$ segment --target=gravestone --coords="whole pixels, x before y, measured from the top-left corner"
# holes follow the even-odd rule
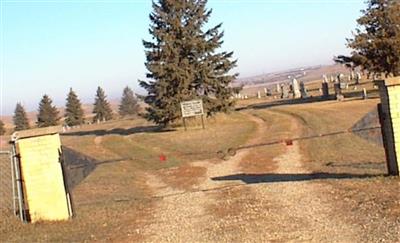
[[[323,82],[322,85],[322,96],[325,98],[329,97],[329,86],[328,82]]]
[[[343,80],[343,74],[342,73],[338,73],[336,78],[339,83],[341,83]]]
[[[279,93],[281,92],[281,87],[279,83],[277,84],[276,85],[276,92]]]
[[[257,98],[260,99],[261,99],[261,94],[259,90],[257,93]]]
[[[308,96],[308,94],[303,81],[301,81],[300,84],[300,88],[301,98],[307,98]]]
[[[366,88],[363,88],[362,98],[364,99],[368,99],[367,91]]]
[[[282,99],[286,99],[289,98],[289,86],[287,84],[283,84],[281,88],[282,92],[281,93],[281,97]]]
[[[326,75],[323,75],[323,82],[328,83],[328,79]]]
[[[292,86],[293,98],[301,98],[300,86],[299,85],[298,81],[294,78],[292,81]]]
[[[340,74],[339,76],[338,74],[337,79],[334,85],[335,95],[335,96],[338,101],[342,101],[344,98],[343,94],[342,93],[342,83],[340,81]]]
[[[350,80],[354,80],[354,72],[353,69],[350,73]]]
[[[355,78],[355,84],[359,84],[361,79],[361,74],[358,72],[357,71]]]

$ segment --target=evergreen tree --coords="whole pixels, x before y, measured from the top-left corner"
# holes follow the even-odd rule
[[[127,86],[127,87],[124,88],[122,96],[121,101],[119,108],[119,114],[122,116],[133,115],[138,113],[139,106],[138,105],[137,99],[136,99],[132,90],[132,89]]]
[[[93,112],[95,115],[93,119],[94,122],[98,121],[111,120],[112,118],[112,111],[110,105],[106,99],[106,96],[103,89],[100,87],[99,86],[96,92],[96,95]]]
[[[72,126],[79,125],[84,123],[84,111],[83,111],[81,103],[77,96],[75,92],[74,92],[71,87],[67,97],[66,108],[64,116],[65,116],[65,122],[68,126]]]
[[[228,110],[233,106],[231,83],[238,74],[228,74],[236,65],[236,61],[232,61],[233,52],[216,52],[222,45],[223,32],[220,31],[221,24],[207,30],[203,31],[203,27],[208,21],[212,11],[205,8],[208,0],[189,0],[185,1],[165,0],[153,1],[153,11],[150,15],[151,24],[149,31],[153,37],[153,41],[143,41],[147,59],[145,64],[148,71],[147,75],[148,81],[140,81],[140,85],[148,91],[144,101],[148,104],[146,118],[159,124],[166,125],[180,117],[180,102],[193,99],[203,99],[204,108],[208,115]]]
[[[39,104],[39,106],[37,118],[37,122],[36,122],[38,127],[44,127],[53,126],[57,125],[60,119],[59,114],[59,112],[56,107],[52,105],[52,101],[50,97],[49,96],[45,94]]]
[[[4,122],[1,120],[0,121],[0,136],[4,135],[6,131],[5,128]]]
[[[13,120],[15,127],[15,131],[23,130],[31,128],[29,126],[29,122],[24,107],[19,103],[17,103],[14,113]]]
[[[354,50],[351,57],[353,63],[362,67],[372,73],[383,73],[387,76],[391,74],[395,76],[400,75],[400,1],[388,0],[369,0],[368,3],[367,9],[362,11],[363,15],[357,21],[360,27],[355,30],[354,38],[348,40],[348,46]]]

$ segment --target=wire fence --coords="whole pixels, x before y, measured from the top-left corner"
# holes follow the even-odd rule
[[[11,167],[11,153],[8,151],[0,151],[0,212],[2,215],[5,214],[12,214],[13,206],[12,176]]]

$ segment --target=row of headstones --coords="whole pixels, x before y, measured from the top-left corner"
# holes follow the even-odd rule
[[[323,75],[323,80],[328,83],[329,82],[333,83],[338,82],[345,81],[345,75],[341,73],[338,73],[336,76],[330,75],[329,81],[328,78],[326,75]],[[353,70],[347,77],[347,81],[352,82],[350,81],[355,81],[355,84],[359,84],[362,77],[360,72],[358,72],[354,73]]]
[[[65,132],[76,129],[79,129],[85,125],[99,124],[103,122],[107,122],[106,121],[105,117],[103,120],[99,120],[99,119],[94,122],[86,121],[84,124],[72,126],[69,126],[65,124],[62,127],[62,132]]]
[[[333,76],[331,76],[331,81],[334,80],[334,86],[335,96],[337,100],[342,101],[344,98],[342,91],[344,89],[349,89],[349,83],[344,82],[343,75],[341,73],[337,75],[336,79],[333,79]],[[326,75],[323,75],[322,88],[320,89],[320,93],[321,93],[323,97],[328,98],[330,94],[329,93],[329,82]],[[354,91],[355,89],[356,91],[357,87],[356,85],[360,83],[361,77],[361,75],[358,71],[355,76],[355,82]],[[368,98],[366,88],[363,88],[362,96],[364,100]],[[354,74],[352,71],[349,77],[349,81],[350,81],[354,78]]]
[[[276,93],[280,94],[280,98],[284,99],[288,99],[292,94],[292,98],[296,99],[301,98],[308,98],[308,93],[303,81],[298,82],[294,77],[290,84],[276,84]],[[349,89],[349,83],[344,82],[344,75],[340,72],[335,78],[332,74],[329,81],[326,75],[323,75],[322,87],[320,90],[321,95],[324,97],[329,97],[329,82],[334,82],[335,97],[339,100],[343,100],[342,89]],[[361,73],[357,72],[351,72],[348,76],[348,81],[355,80],[356,85],[360,83],[361,77]],[[272,96],[272,90],[264,87],[264,93],[266,97]],[[240,99],[248,99],[248,95],[235,94],[235,98]],[[262,98],[261,91],[257,91],[257,98],[260,99]],[[363,96],[365,100],[367,97],[366,90],[364,87],[363,92]],[[354,86],[355,91],[358,87]]]
[[[293,98],[306,98],[308,97],[308,93],[306,88],[305,87],[304,82],[301,81],[300,83],[295,79],[293,79],[291,83],[292,84],[276,84],[276,91],[279,95],[280,93],[280,98],[289,98],[291,93]],[[268,97],[273,95],[272,90],[268,88],[264,88],[264,97]],[[244,94],[236,93],[238,94],[234,94],[234,98],[239,99],[248,99],[248,95],[242,95]],[[262,93],[261,91],[257,91],[257,98],[260,99],[262,98]]]
[[[290,96],[291,94],[294,99],[301,98],[308,98],[308,92],[303,81],[298,82],[295,78],[293,78],[291,84],[277,84],[277,85],[276,89],[278,93],[280,93],[281,98],[284,99],[290,98]]]

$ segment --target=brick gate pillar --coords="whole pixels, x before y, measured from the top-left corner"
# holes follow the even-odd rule
[[[373,82],[379,86],[380,96],[381,100],[381,104],[380,117],[383,135],[385,150],[387,159],[388,169],[389,175],[394,175],[399,176],[400,160],[400,77],[396,77],[383,80],[377,80]]]

